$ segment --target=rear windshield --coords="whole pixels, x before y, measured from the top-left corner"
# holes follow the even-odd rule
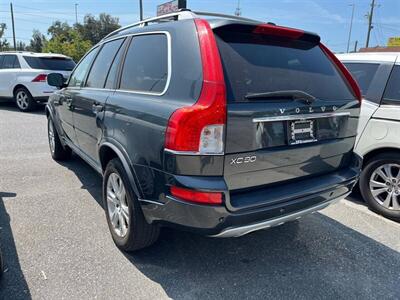
[[[245,96],[250,94],[288,90],[300,90],[322,100],[354,100],[354,96],[330,60],[317,45],[302,41],[280,41],[264,35],[226,31],[217,31],[217,41],[220,52],[226,80],[228,102],[239,102],[246,101]]]
[[[24,58],[30,67],[34,69],[55,70],[67,71],[71,71],[75,66],[75,62],[72,59],[55,57],[38,57],[24,56]]]
[[[347,68],[351,73],[358,83],[362,92],[363,96],[367,95],[369,90],[371,86],[372,81],[378,69],[379,65],[380,64],[364,63],[344,63]]]

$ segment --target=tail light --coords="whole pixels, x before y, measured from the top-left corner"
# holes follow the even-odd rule
[[[46,82],[47,76],[47,74],[40,74],[36,76],[32,81],[33,82]]]
[[[358,84],[351,74],[347,69],[340,61],[326,46],[321,43],[320,42],[320,47],[332,62],[337,68],[340,73],[341,73],[345,80],[348,84],[357,100],[362,101],[362,96],[360,88]]]
[[[296,29],[279,26],[274,25],[270,24],[264,24],[257,26],[253,31],[253,33],[258,34],[263,34],[275,36],[279,36],[293,39],[297,39],[304,35],[305,33],[304,31]]]
[[[226,94],[223,70],[217,45],[213,32],[208,22],[202,19],[195,19],[195,23],[197,30],[199,40],[203,73],[203,83],[201,92],[198,100],[194,105],[177,109],[170,117],[166,131],[165,148],[169,150],[180,152],[189,152],[195,154],[223,154],[224,148],[224,129],[226,122]]]
[[[279,26],[272,24],[262,24],[255,27],[252,31],[253,34],[267,35],[273,37],[286,39],[291,40],[300,40],[308,42],[317,45],[320,43],[320,37],[316,34],[311,32],[307,32],[302,30],[291,28]]]
[[[189,189],[173,186],[171,186],[170,191],[171,191],[171,195],[179,199],[190,202],[204,204],[222,204],[222,193],[220,192],[202,192],[196,191]]]

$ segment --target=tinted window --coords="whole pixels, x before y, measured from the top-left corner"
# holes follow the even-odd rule
[[[359,63],[345,63],[345,65],[351,73],[358,83],[361,89],[362,93],[363,96],[367,95],[371,85],[371,83],[379,67],[379,64]]]
[[[273,92],[287,90],[300,90],[323,100],[341,100],[346,99],[353,100],[354,96],[335,67],[318,45],[296,40],[282,41],[267,36],[227,31],[219,31],[217,40],[225,73],[228,101],[235,102],[246,101],[245,96],[254,93]]]
[[[384,95],[383,99],[385,104],[395,104],[400,105],[400,66],[395,66],[392,72],[387,85]]]
[[[146,35],[134,37],[129,47],[123,69],[120,87],[120,89],[137,91],[142,92],[150,92],[159,93],[163,91],[166,85],[168,74],[168,54],[167,37],[163,34],[155,34],[153,35]]]
[[[4,56],[3,67],[1,68],[6,69],[20,68],[20,65],[18,59],[16,55],[6,55]]]
[[[24,56],[24,58],[29,66],[34,69],[55,70],[67,71],[71,71],[75,66],[75,62],[71,59],[55,57],[38,57]]]
[[[114,88],[117,76],[118,66],[122,58],[124,46],[121,46],[116,56],[115,57],[111,67],[107,76],[105,87],[106,88],[110,89]]]
[[[92,61],[94,58],[97,51],[97,48],[87,54],[78,65],[71,76],[69,82],[68,86],[71,87],[80,87],[84,80]]]
[[[0,69],[4,68],[3,67],[4,55],[0,55]]]
[[[87,87],[99,88],[103,88],[104,86],[107,75],[114,58],[122,43],[124,39],[119,39],[114,41],[106,43],[102,48],[97,56],[89,74],[86,84]]]

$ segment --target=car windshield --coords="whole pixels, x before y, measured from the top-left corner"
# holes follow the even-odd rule
[[[72,59],[68,58],[56,57],[40,57],[24,56],[24,58],[30,67],[34,69],[55,70],[66,71],[70,71],[75,67],[75,63]]]

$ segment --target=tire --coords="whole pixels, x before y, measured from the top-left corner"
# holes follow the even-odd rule
[[[50,152],[53,159],[57,161],[62,161],[70,159],[72,152],[70,148],[66,146],[64,147],[61,142],[53,121],[50,116],[49,118],[48,116],[48,137]]]
[[[17,106],[20,111],[27,112],[31,111],[36,108],[36,103],[33,98],[29,91],[25,88],[23,87],[19,87],[14,93],[14,99]]]
[[[160,230],[158,226],[153,224],[148,224],[144,216],[139,203],[131,186],[125,170],[119,159],[115,158],[108,163],[103,177],[103,198],[107,222],[113,239],[118,248],[127,252],[132,252],[152,245],[158,238]]]
[[[361,174],[360,181],[360,190],[363,198],[371,210],[385,217],[400,222],[400,153],[382,153],[367,161]],[[388,172],[392,173],[391,176],[387,176]],[[389,192],[393,196],[389,197]],[[374,191],[375,197],[373,194],[372,189]]]

